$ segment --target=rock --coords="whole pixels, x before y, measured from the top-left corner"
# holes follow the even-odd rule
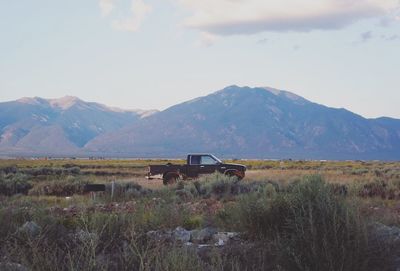
[[[214,245],[206,244],[201,244],[197,246],[199,249],[206,248],[214,247],[212,246]]]
[[[213,235],[213,240],[215,241],[215,245],[218,246],[222,246],[226,245],[229,241],[234,240],[238,240],[239,238],[239,233],[233,232],[219,232]]]
[[[81,241],[82,242],[97,241],[98,237],[96,233],[92,233],[87,231],[81,230],[76,233],[75,234],[75,238]]]
[[[206,228],[199,230],[195,230],[191,231],[191,241],[197,243],[206,243],[212,239],[213,235],[217,233],[216,229],[211,227],[206,227]]]
[[[400,244],[400,228],[395,226],[387,226],[381,223],[374,223],[372,226],[376,235],[377,238],[384,242],[388,242]]]
[[[0,262],[0,270],[3,271],[29,271],[29,269],[20,264],[17,263],[5,262],[6,263]]]
[[[175,241],[180,241],[178,242],[186,243],[190,241],[191,237],[191,232],[186,230],[185,229],[181,227],[177,227],[173,232],[173,236]]]
[[[33,238],[39,235],[41,231],[41,227],[34,222],[33,221],[29,221],[19,228],[20,233],[21,232],[23,232],[27,234],[32,238]]]
[[[384,250],[390,251],[393,270],[400,271],[400,257],[397,255],[400,255],[400,228],[395,226],[388,226],[381,223],[374,223],[371,225],[372,229],[372,234],[369,241],[372,244],[377,247],[382,247],[386,249]]]
[[[233,232],[217,232],[215,228],[209,227],[199,230],[195,230],[189,231],[181,227],[177,227],[174,231],[150,231],[145,234],[149,239],[154,240],[158,242],[162,241],[171,242],[178,242],[187,246],[191,246],[195,244],[199,248],[203,248],[215,246],[225,246],[228,242],[237,241],[241,241],[239,233]]]

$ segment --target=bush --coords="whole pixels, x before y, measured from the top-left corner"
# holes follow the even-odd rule
[[[5,174],[16,174],[18,172],[18,168],[15,166],[7,166],[9,167],[4,167],[0,168],[0,173]]]
[[[383,199],[399,199],[400,197],[400,184],[399,180],[395,179],[394,180],[386,181],[379,179],[375,179],[375,180],[362,184],[358,188],[358,195],[365,198],[366,197],[379,197]]]
[[[62,179],[57,179],[50,181],[45,181],[41,182],[36,185],[29,191],[29,195],[34,195],[39,196],[43,195],[60,196],[71,196],[75,194],[82,194],[85,184],[90,182],[82,179],[78,177],[69,176]]]
[[[160,249],[151,270],[163,271],[163,270],[186,271],[200,271],[205,270],[205,265],[194,250],[189,248],[169,247],[164,248]]]
[[[6,175],[2,174],[1,176],[0,174],[0,195],[4,195],[9,196],[16,194],[27,194],[30,189],[32,188],[32,184],[29,181],[26,175],[20,174],[10,174]]]
[[[275,244],[276,252],[284,269],[293,270],[365,270],[372,267],[372,263],[375,259],[368,252],[380,249],[368,247],[368,234],[365,223],[361,218],[356,208],[347,203],[342,196],[335,195],[332,187],[324,182],[320,176],[308,176],[303,180],[290,186],[286,192],[273,194],[260,193],[244,196],[235,207],[220,214],[220,219],[226,224],[236,225],[237,229],[244,231],[255,239],[265,239],[270,240]],[[383,269],[386,262],[381,261]]]
[[[302,183],[294,187],[293,191],[288,198],[289,216],[281,232],[282,240],[277,242],[282,249],[284,257],[289,259],[285,262],[289,269],[312,270],[366,270],[369,264],[368,245],[368,237],[365,224],[360,217],[356,209],[351,207],[341,198],[334,195],[330,186],[324,183],[320,176],[311,176]]]
[[[149,195],[152,191],[148,189],[143,188],[142,186],[134,182],[125,183],[121,183],[115,182],[114,184],[114,188],[113,199],[120,200],[126,199],[133,198],[145,195]],[[112,183],[108,183],[107,185],[106,183],[106,192],[111,195],[112,189]]]
[[[25,174],[35,176],[46,176],[53,175],[57,176],[64,175],[79,175],[80,173],[80,167],[75,166],[75,167],[62,168],[50,167],[42,167],[22,169],[19,171]]]
[[[206,198],[213,196],[219,198],[239,195],[241,194],[245,194],[263,189],[268,183],[262,182],[245,182],[237,179],[237,177],[230,177],[219,173],[208,176],[203,177],[193,182],[186,184],[182,182],[178,183],[176,187],[176,191],[178,195],[182,198],[191,199],[188,194],[192,194],[194,197],[199,196]]]

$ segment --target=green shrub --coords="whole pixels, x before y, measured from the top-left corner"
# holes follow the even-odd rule
[[[8,167],[4,167],[0,168],[0,173],[3,174],[15,174],[19,171],[18,170],[17,166],[6,166]]]
[[[364,168],[356,168],[358,169],[353,169],[351,172],[352,175],[363,175],[368,173],[369,171],[368,169]]]
[[[51,181],[45,181],[37,183],[29,192],[29,195],[34,195],[39,196],[43,195],[60,196],[71,196],[75,194],[82,194],[84,189],[85,184],[90,182],[79,177],[68,176],[68,177],[60,179],[55,179]]]
[[[237,179],[237,177],[231,177],[218,173],[203,177],[202,177],[195,181],[185,184],[181,181],[176,187],[177,191],[180,196],[184,196],[189,199],[188,194],[189,193],[196,197],[200,196],[206,198],[213,196],[219,198],[238,195],[245,194],[263,189],[267,183],[263,182],[245,182]]]
[[[394,178],[395,179],[377,178],[373,180],[366,182],[357,183],[354,188],[355,194],[359,196],[364,198],[371,197],[371,198],[378,197],[383,199],[387,199],[391,200],[396,199],[400,199],[400,179]]]
[[[226,224],[236,225],[236,229],[244,231],[255,239],[260,238],[270,240],[275,244],[277,253],[284,268],[290,270],[366,270],[374,259],[368,253],[375,248],[368,247],[368,234],[365,223],[360,216],[357,209],[346,202],[344,198],[335,194],[331,186],[325,183],[320,176],[308,176],[302,181],[292,184],[286,192],[268,195],[264,193],[252,194],[242,197],[238,204],[230,210],[226,210],[218,216]]]
[[[199,271],[206,270],[204,264],[196,253],[194,249],[186,248],[173,247],[171,248],[164,248],[159,251],[159,255],[155,259],[153,266],[150,270],[163,271]]]
[[[152,191],[144,188],[138,184],[134,182],[124,183],[115,182],[114,185],[113,200],[121,200],[133,198],[141,196],[148,195],[152,193]],[[112,183],[108,183],[107,185],[106,183],[106,193],[111,195],[112,191]]]
[[[267,197],[268,194],[264,191],[257,193],[253,193],[241,197],[238,203],[230,208],[224,209],[218,213],[218,218],[222,221],[222,225],[230,229],[246,233],[255,240],[258,239],[271,239],[275,238],[277,233],[281,232],[286,226],[286,221],[290,214],[290,202],[286,194],[276,194],[272,197]]]
[[[292,192],[289,197],[289,215],[284,227],[280,234],[281,238],[278,243],[284,253],[283,257],[288,259],[285,263],[289,269],[312,270],[363,270],[367,269],[369,263],[368,246],[368,237],[365,224],[358,214],[356,209],[351,207],[340,197],[335,196],[330,186],[324,183],[319,176],[312,176],[307,178],[304,182],[294,187]]]
[[[75,167],[62,168],[52,167],[40,167],[32,168],[20,169],[20,172],[22,172],[25,174],[35,176],[48,176],[55,175],[53,176],[68,175],[76,175],[80,174],[80,167],[75,166]]]
[[[192,215],[194,216],[189,216],[183,221],[183,225],[182,226],[186,229],[193,229],[200,228],[203,224],[203,220],[204,220],[202,216],[200,215]]]
[[[28,192],[32,187],[32,185],[28,179],[26,175],[17,173],[18,174],[6,174],[8,175],[2,174],[0,176],[0,195],[4,195],[9,196],[16,194],[27,194]]]

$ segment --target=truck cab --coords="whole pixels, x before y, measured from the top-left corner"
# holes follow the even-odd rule
[[[222,164],[222,161],[218,159],[218,158],[211,154],[189,154],[187,157],[187,165],[189,165],[187,172],[187,177],[191,178],[196,177],[200,174],[210,174],[214,173],[217,169],[218,165]]]

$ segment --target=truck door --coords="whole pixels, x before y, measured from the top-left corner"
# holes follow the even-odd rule
[[[197,177],[199,173],[200,168],[201,156],[199,155],[189,155],[187,161],[187,176],[193,178]]]
[[[218,161],[217,161],[212,157],[209,155],[202,155],[201,158],[200,162],[200,166],[199,173],[202,174],[210,174],[215,172],[217,168]]]

